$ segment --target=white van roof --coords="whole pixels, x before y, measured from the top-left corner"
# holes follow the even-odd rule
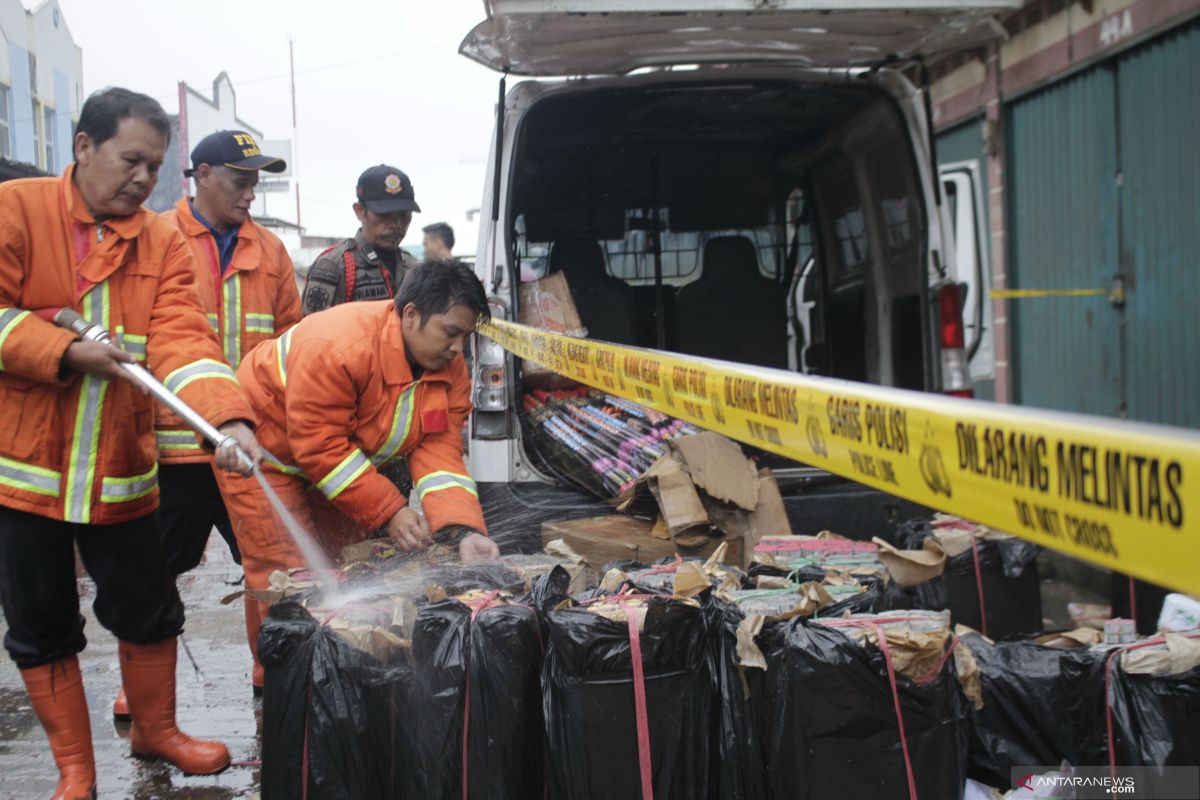
[[[641,67],[702,63],[773,61],[823,67],[863,66],[879,63],[890,56],[913,57],[972,46],[1005,35],[994,14],[1020,9],[1024,0],[960,0],[954,3],[925,0],[483,0],[487,17],[464,38],[459,52],[497,71],[536,76],[622,74]]]

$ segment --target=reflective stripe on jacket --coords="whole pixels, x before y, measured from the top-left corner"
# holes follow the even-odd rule
[[[282,242],[275,235],[250,219],[240,227],[231,262],[222,276],[214,237],[207,227],[197,219],[187,197],[161,216],[181,229],[194,257],[197,287],[211,326],[220,339],[227,363],[236,369],[243,357],[261,342],[273,338],[296,323],[302,316],[293,265]],[[161,463],[193,463],[206,461],[211,457],[201,448],[199,440],[177,415],[161,405],[156,408],[156,436]]]
[[[242,363],[237,374],[262,422],[257,432],[260,443],[280,459],[276,469],[301,475],[345,514],[367,530],[380,528],[405,504],[405,497],[376,469],[393,458],[406,457],[425,514],[433,531],[455,524],[486,531],[475,485],[463,463],[462,428],[470,408],[470,380],[461,356],[439,372],[426,372],[415,382],[405,354],[400,320],[390,300],[344,304],[306,318],[273,343],[258,346]]]
[[[193,258],[179,230],[145,210],[96,225],[71,180],[73,165],[59,178],[16,180],[0,185],[0,418],[0,505],[62,520],[87,524],[111,524],[141,517],[157,507],[157,451],[153,427],[154,401],[123,380],[110,381],[62,370],[62,357],[75,336],[46,320],[60,307],[71,307],[90,321],[104,325],[134,357],[214,425],[254,417],[207,321],[195,288]],[[84,230],[90,238],[78,252],[78,236]]]

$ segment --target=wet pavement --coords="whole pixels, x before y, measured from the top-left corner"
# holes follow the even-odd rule
[[[128,725],[113,722],[110,707],[120,682],[115,638],[97,623],[89,607],[95,594],[89,578],[78,580],[89,643],[80,660],[91,715],[93,742],[97,767],[99,798],[218,800],[258,797],[260,746],[257,734],[262,704],[252,698],[249,681],[250,658],[245,639],[241,600],[222,606],[221,599],[240,588],[241,569],[234,564],[220,536],[212,536],[203,565],[179,579],[179,589],[188,613],[177,669],[178,720],[181,728],[191,735],[219,739],[229,747],[234,764],[219,776],[186,776],[162,762],[147,763],[129,756]],[[43,732],[30,705],[18,670],[5,654],[0,654],[0,797],[9,800],[44,800],[52,794],[58,775]],[[0,635],[7,629],[0,618]]]

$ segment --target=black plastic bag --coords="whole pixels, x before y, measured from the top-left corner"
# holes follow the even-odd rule
[[[532,606],[543,614],[568,599],[568,593],[571,581],[571,577],[567,570],[559,564],[549,571],[539,576],[533,581],[530,592],[520,600],[522,604]]]
[[[714,714],[712,741],[716,743],[716,752],[712,760],[713,770],[712,785],[716,790],[714,796],[720,800],[758,800],[766,798],[765,769],[751,706],[737,664],[737,628],[744,617],[736,606],[718,599],[709,591],[702,597],[702,608],[708,639],[709,672],[713,681],[713,691],[719,702],[718,713]]]
[[[1109,689],[1113,728],[1113,748],[1117,765],[1153,767],[1192,766],[1200,763],[1200,668],[1177,674],[1128,674],[1122,668],[1120,654],[1113,656]],[[1106,668],[1112,650],[1091,649],[1084,651],[1073,651],[1064,657],[1064,678],[1072,688],[1070,714],[1074,730],[1073,763],[1085,766],[1106,766],[1110,761],[1106,706]]]
[[[977,578],[974,556],[971,549],[947,559],[944,574],[909,589],[913,608],[951,611],[953,623],[985,632],[992,640],[1039,633],[1043,628],[1040,583],[1036,560],[1041,548],[1036,544],[1017,538],[978,541],[979,574]],[[897,532],[897,546],[903,549],[921,549],[926,538],[934,533],[928,519],[916,519],[902,523]],[[980,606],[980,581],[987,614],[987,625],[984,627]]]
[[[990,643],[978,633],[962,636],[962,645],[970,649],[980,669],[983,708],[971,711],[971,738],[968,777],[998,788],[1011,788],[1011,767],[1034,765],[1056,765],[1071,758],[1073,736],[1069,711],[1070,685],[1063,679],[1062,658],[1072,651],[1038,645],[1031,642],[1010,642]]]
[[[537,612],[529,605],[493,604],[476,611],[454,598],[425,606],[418,615],[413,632],[414,687],[408,724],[414,729],[422,797],[431,800],[524,800],[540,797],[545,787],[542,750],[543,733],[540,682],[543,656],[542,634]],[[463,795],[463,724],[468,729],[466,767],[468,793]]]
[[[863,577],[860,582],[867,588],[862,592],[847,595],[839,599],[835,598],[835,602],[820,610],[818,617],[838,617],[846,614],[875,613],[894,610],[904,610],[912,607],[912,599],[910,595],[891,581],[876,577]]]
[[[413,672],[406,663],[382,664],[321,625],[298,603],[284,602],[273,606],[261,629],[258,650],[264,669],[262,798],[289,800],[306,795],[312,800],[354,800],[378,797],[413,799],[422,797],[407,781],[413,774],[411,732],[404,724]]]
[[[893,696],[883,652],[872,646],[861,645],[839,629],[794,618],[758,641],[766,647],[768,668],[760,683],[763,695],[754,707],[762,710],[768,787],[772,797],[790,800],[825,800],[838,797],[909,800],[908,783]],[[967,701],[962,697],[951,658],[932,681],[922,686],[900,674],[895,675],[911,764],[919,797],[946,800],[962,797],[966,776],[968,728]]]
[[[635,800],[642,797],[630,636],[626,621],[617,622],[578,607],[550,611],[546,616],[549,644],[542,678],[550,795],[557,800]],[[709,797],[712,720],[717,708],[708,667],[706,632],[700,609],[668,599],[649,599],[644,625],[640,631],[654,800],[692,800]]]

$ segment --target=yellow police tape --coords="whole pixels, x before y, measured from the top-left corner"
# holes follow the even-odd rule
[[[578,381],[739,440],[908,499],[1190,594],[1200,594],[1200,432],[1024,408],[825,378],[568,337],[496,319],[479,331],[511,352]]]
[[[1114,291],[1109,289],[1007,289],[1005,290],[990,290],[990,296],[995,299],[1017,299],[1045,297],[1110,296]]]

